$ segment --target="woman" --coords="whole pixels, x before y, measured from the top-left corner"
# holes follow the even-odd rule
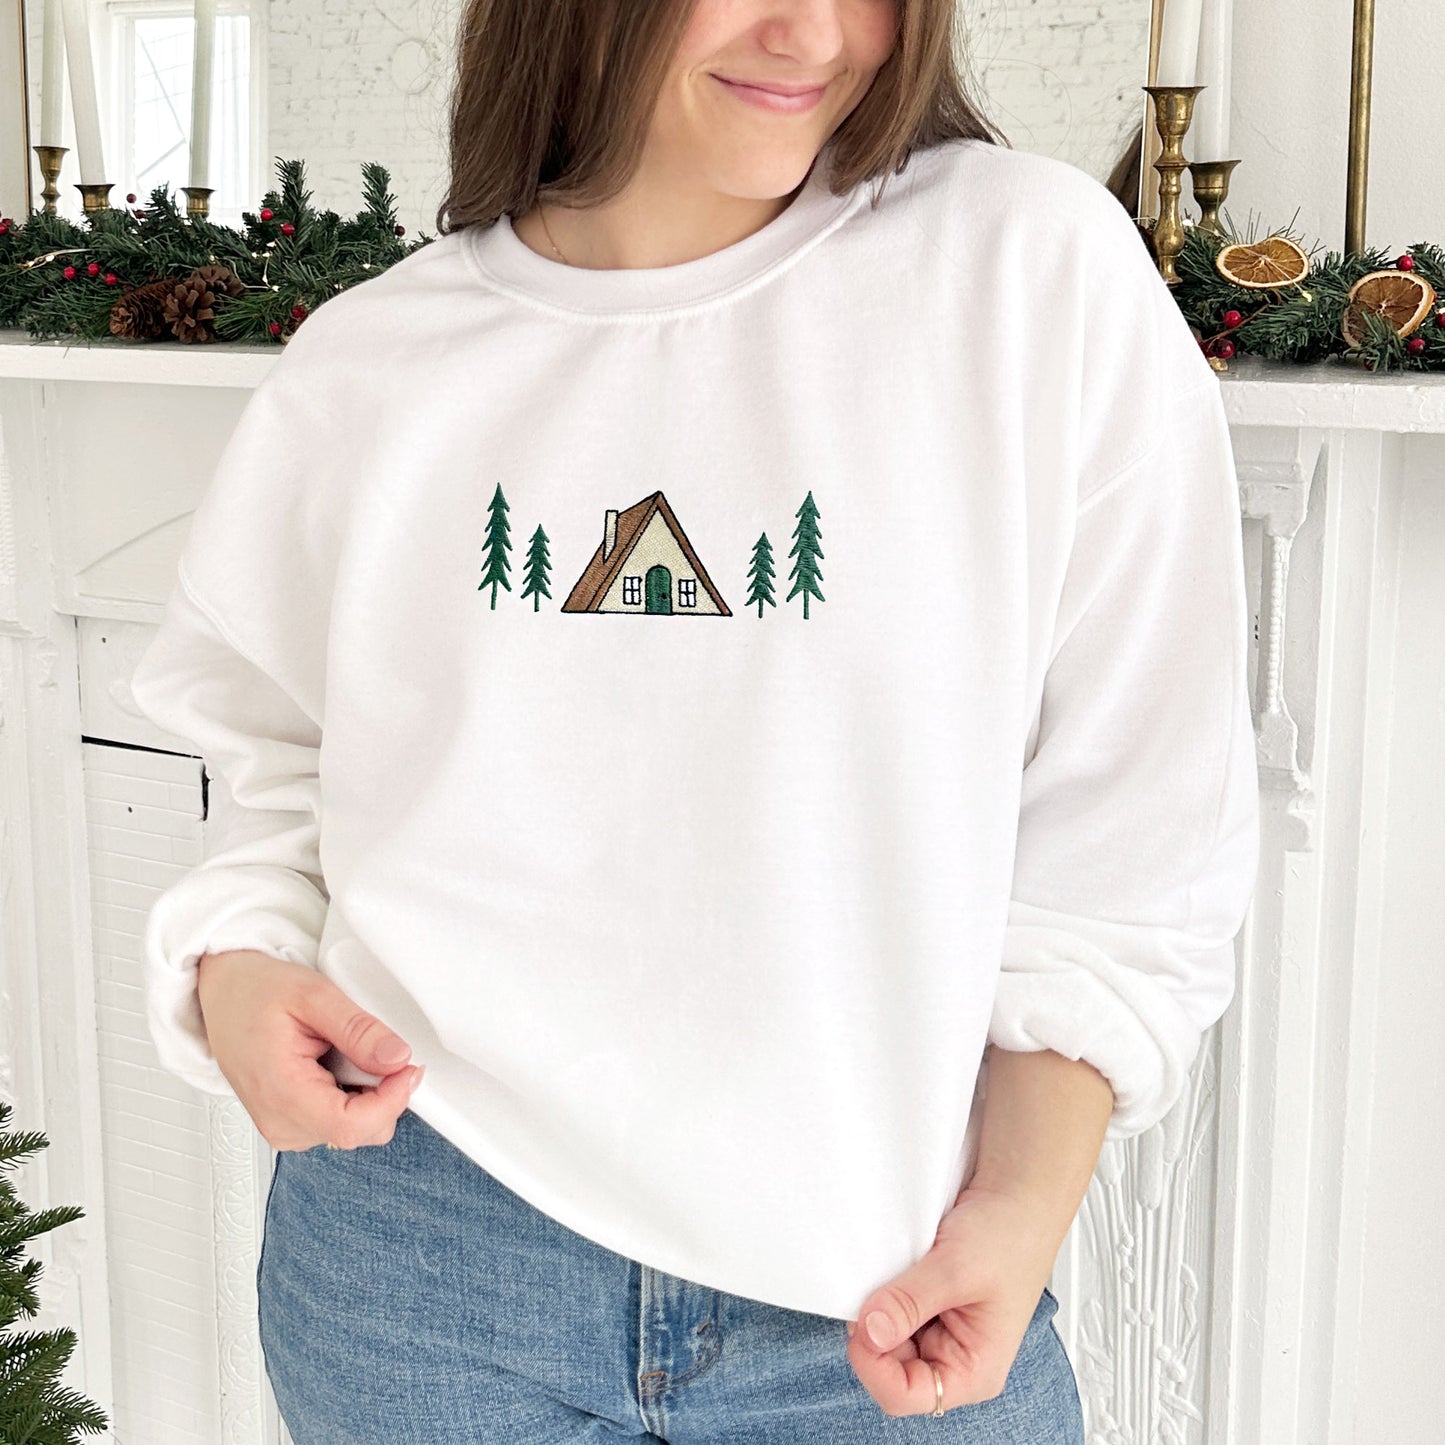
[[[200,748],[215,775],[206,859],[157,901],[145,939],[150,1022],[164,1065],[204,1090],[238,1098],[277,1153],[258,1275],[266,1369],[297,1444],[592,1440],[1079,1445],[1082,1410],[1046,1283],[1106,1137],[1128,1138],[1164,1116],[1233,988],[1233,944],[1254,881],[1257,821],[1238,504],[1218,386],[1121,207],[1081,170],[995,143],[953,74],[952,0],[715,0],[545,7],[528,0],[474,0],[463,24],[445,235],[311,313],[248,404],[192,524],[165,617],[133,684],[147,715]]]

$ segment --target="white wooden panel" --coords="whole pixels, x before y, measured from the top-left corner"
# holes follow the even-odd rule
[[[115,1367],[116,1438],[165,1445],[209,1445],[220,1438],[220,1396],[216,1350],[216,1278],[206,1098],[160,1069],[145,1025],[138,945],[148,909],[160,890],[200,859],[200,763],[193,759],[92,743],[84,748],[84,787],[91,866],[92,915]]]

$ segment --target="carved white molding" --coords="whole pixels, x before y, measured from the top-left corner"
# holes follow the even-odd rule
[[[256,1445],[261,1439],[261,1420],[266,1404],[257,1324],[255,1274],[260,1243],[256,1206],[257,1188],[254,1123],[239,1102],[218,1096],[207,1096],[214,1227],[216,1282],[216,1324],[222,1412],[222,1445]]]
[[[1258,641],[1254,696],[1255,727],[1262,789],[1282,793],[1283,815],[1292,827],[1283,845],[1293,850],[1310,850],[1315,820],[1315,799],[1300,748],[1300,728],[1294,712],[1307,717],[1312,737],[1316,703],[1308,685],[1316,669],[1312,666],[1291,701],[1286,697],[1286,645],[1291,563],[1294,542],[1308,515],[1312,485],[1324,455],[1322,433],[1315,429],[1249,428],[1234,436],[1243,518],[1261,525],[1264,543],[1261,569],[1251,590],[1257,595]],[[1307,646],[1317,646],[1317,617],[1311,617],[1291,635]]]
[[[0,1088],[13,1108],[11,1128],[40,1130],[49,1140],[13,1181],[32,1210],[73,1203],[85,1214],[34,1241],[30,1253],[43,1264],[39,1314],[27,1324],[31,1329],[73,1328],[78,1341],[60,1382],[113,1413],[111,1308],[94,982],[90,964],[89,872],[84,820],[74,622],[52,608],[49,519],[39,460],[45,453],[37,385],[0,387],[0,758],[0,1044]]]
[[[1207,1040],[1184,1094],[1160,1123],[1130,1141],[1107,1141],[1075,1224],[1086,1260],[1074,1286],[1078,1327],[1073,1355],[1092,1445],[1181,1445],[1201,1438],[1207,1390],[1204,1372],[1208,1317],[1208,1190],[1214,1114],[1214,1051]]]

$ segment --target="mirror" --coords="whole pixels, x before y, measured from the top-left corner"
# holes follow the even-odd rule
[[[24,100],[7,133],[26,137],[0,160],[0,210],[11,214],[40,205],[43,184],[33,146],[42,141],[69,146],[58,182],[60,212],[80,217],[79,180],[110,180],[112,205],[166,183],[182,209],[191,175],[193,53],[198,15],[212,37],[212,103],[196,111],[210,123],[208,175],[212,219],[234,226],[276,183],[275,158],[301,158],[316,205],[350,215],[362,205],[361,161],[377,161],[389,171],[400,220],[410,236],[435,232],[435,212],[445,186],[445,119],[461,0],[411,0],[386,8],[302,0],[286,8],[258,0],[193,0],[179,14],[173,0],[114,0],[100,8],[80,0],[0,0],[0,21],[22,36],[27,63]],[[1137,150],[1146,110],[1151,0],[1109,0],[1086,10],[1059,0],[1013,5],[990,0],[960,0],[961,46],[973,94],[1016,148],[1058,155],[1108,183],[1131,153],[1137,198]],[[69,58],[54,40],[88,10],[95,99],[75,98]],[[77,125],[86,149],[100,152],[94,175],[81,175]]]

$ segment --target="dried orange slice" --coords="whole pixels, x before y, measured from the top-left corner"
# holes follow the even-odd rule
[[[1367,273],[1353,284],[1348,294],[1349,302],[1342,315],[1341,328],[1345,340],[1352,349],[1358,349],[1365,341],[1367,332],[1362,312],[1371,310],[1391,323],[1401,338],[1407,336],[1417,328],[1432,309],[1435,299],[1434,286],[1416,273],[1393,269],[1384,269]]]
[[[1216,268],[1221,275],[1238,286],[1250,289],[1282,288],[1300,282],[1309,274],[1310,264],[1307,256],[1299,246],[1284,236],[1273,235],[1255,243],[1236,243],[1221,248],[1215,259]]]

